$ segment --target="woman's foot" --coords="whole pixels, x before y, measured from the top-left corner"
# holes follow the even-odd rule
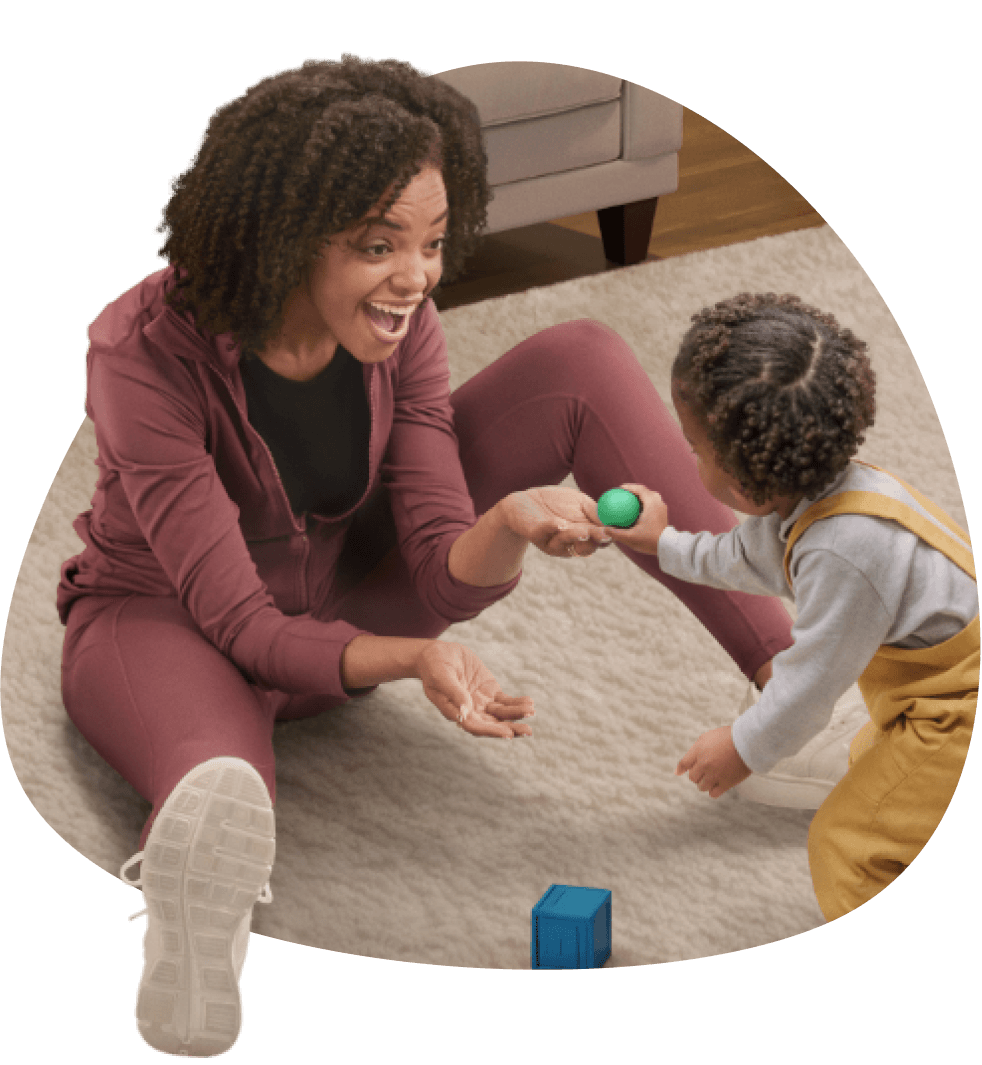
[[[137,1003],[138,1028],[146,1041],[157,1050],[191,1056],[208,1056],[222,1053],[236,1041],[241,1021],[238,979],[246,951],[253,907],[257,901],[269,901],[268,884],[275,852],[275,821],[269,793],[256,769],[238,758],[215,758],[199,765],[182,779],[157,814],[143,851],[123,866],[121,878],[142,887],[147,903],[148,926],[144,942],[145,963]],[[139,881],[132,881],[125,874],[138,858],[143,861]]]

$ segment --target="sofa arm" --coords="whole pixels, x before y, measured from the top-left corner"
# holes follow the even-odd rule
[[[622,159],[629,160],[651,158],[678,151],[682,145],[682,106],[666,97],[630,82],[624,82],[622,101]]]

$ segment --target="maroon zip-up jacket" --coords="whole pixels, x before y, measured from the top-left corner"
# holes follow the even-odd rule
[[[62,622],[79,596],[177,596],[209,640],[260,687],[296,694],[324,694],[344,699],[339,663],[345,646],[362,631],[344,622],[319,622],[308,613],[328,601],[342,544],[355,511],[380,483],[388,488],[400,548],[423,603],[449,623],[470,619],[515,588],[518,578],[490,589],[458,582],[447,570],[450,546],[476,519],[460,464],[449,396],[449,372],[445,341],[434,304],[428,300],[413,314],[407,335],[387,360],[363,368],[371,421],[368,486],[360,502],[343,516],[295,518],[266,444],[248,422],[238,345],[229,334],[209,335],[195,328],[191,317],[164,303],[175,273],[169,268],[154,274],[109,305],[89,328],[86,411],[95,425],[99,475],[91,507],[73,523],[85,549],[64,564],[56,602]]]

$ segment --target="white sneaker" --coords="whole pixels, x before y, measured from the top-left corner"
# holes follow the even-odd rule
[[[216,758],[200,764],[182,779],[157,814],[144,849],[123,865],[120,878],[142,888],[147,904],[148,926],[144,941],[145,962],[136,1009],[139,1031],[151,1046],[166,1053],[207,1057],[224,1052],[234,1043],[242,1023],[238,982],[246,952],[254,903],[272,901],[268,883],[275,851],[275,819],[268,791],[256,769],[238,758]],[[139,880],[131,880],[126,873],[138,862],[142,862]]]
[[[848,769],[850,743],[862,727],[870,722],[868,710],[857,685],[852,685],[836,703],[829,724],[797,753],[780,761],[767,773],[754,773],[733,789],[743,799],[766,805],[809,810],[817,810]],[[760,693],[752,681],[739,710],[741,715],[759,700]]]

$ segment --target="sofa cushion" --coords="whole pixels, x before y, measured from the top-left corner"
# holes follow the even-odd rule
[[[469,98],[477,107],[483,128],[487,129],[503,124],[541,117],[587,106],[619,100],[622,89],[622,79],[593,71],[563,65],[528,62],[502,62],[464,67],[441,73],[438,77]]]
[[[532,119],[495,126],[484,131],[488,161],[488,181],[495,186],[548,174],[583,168],[617,159],[621,152],[621,125],[620,102],[614,101]]]

